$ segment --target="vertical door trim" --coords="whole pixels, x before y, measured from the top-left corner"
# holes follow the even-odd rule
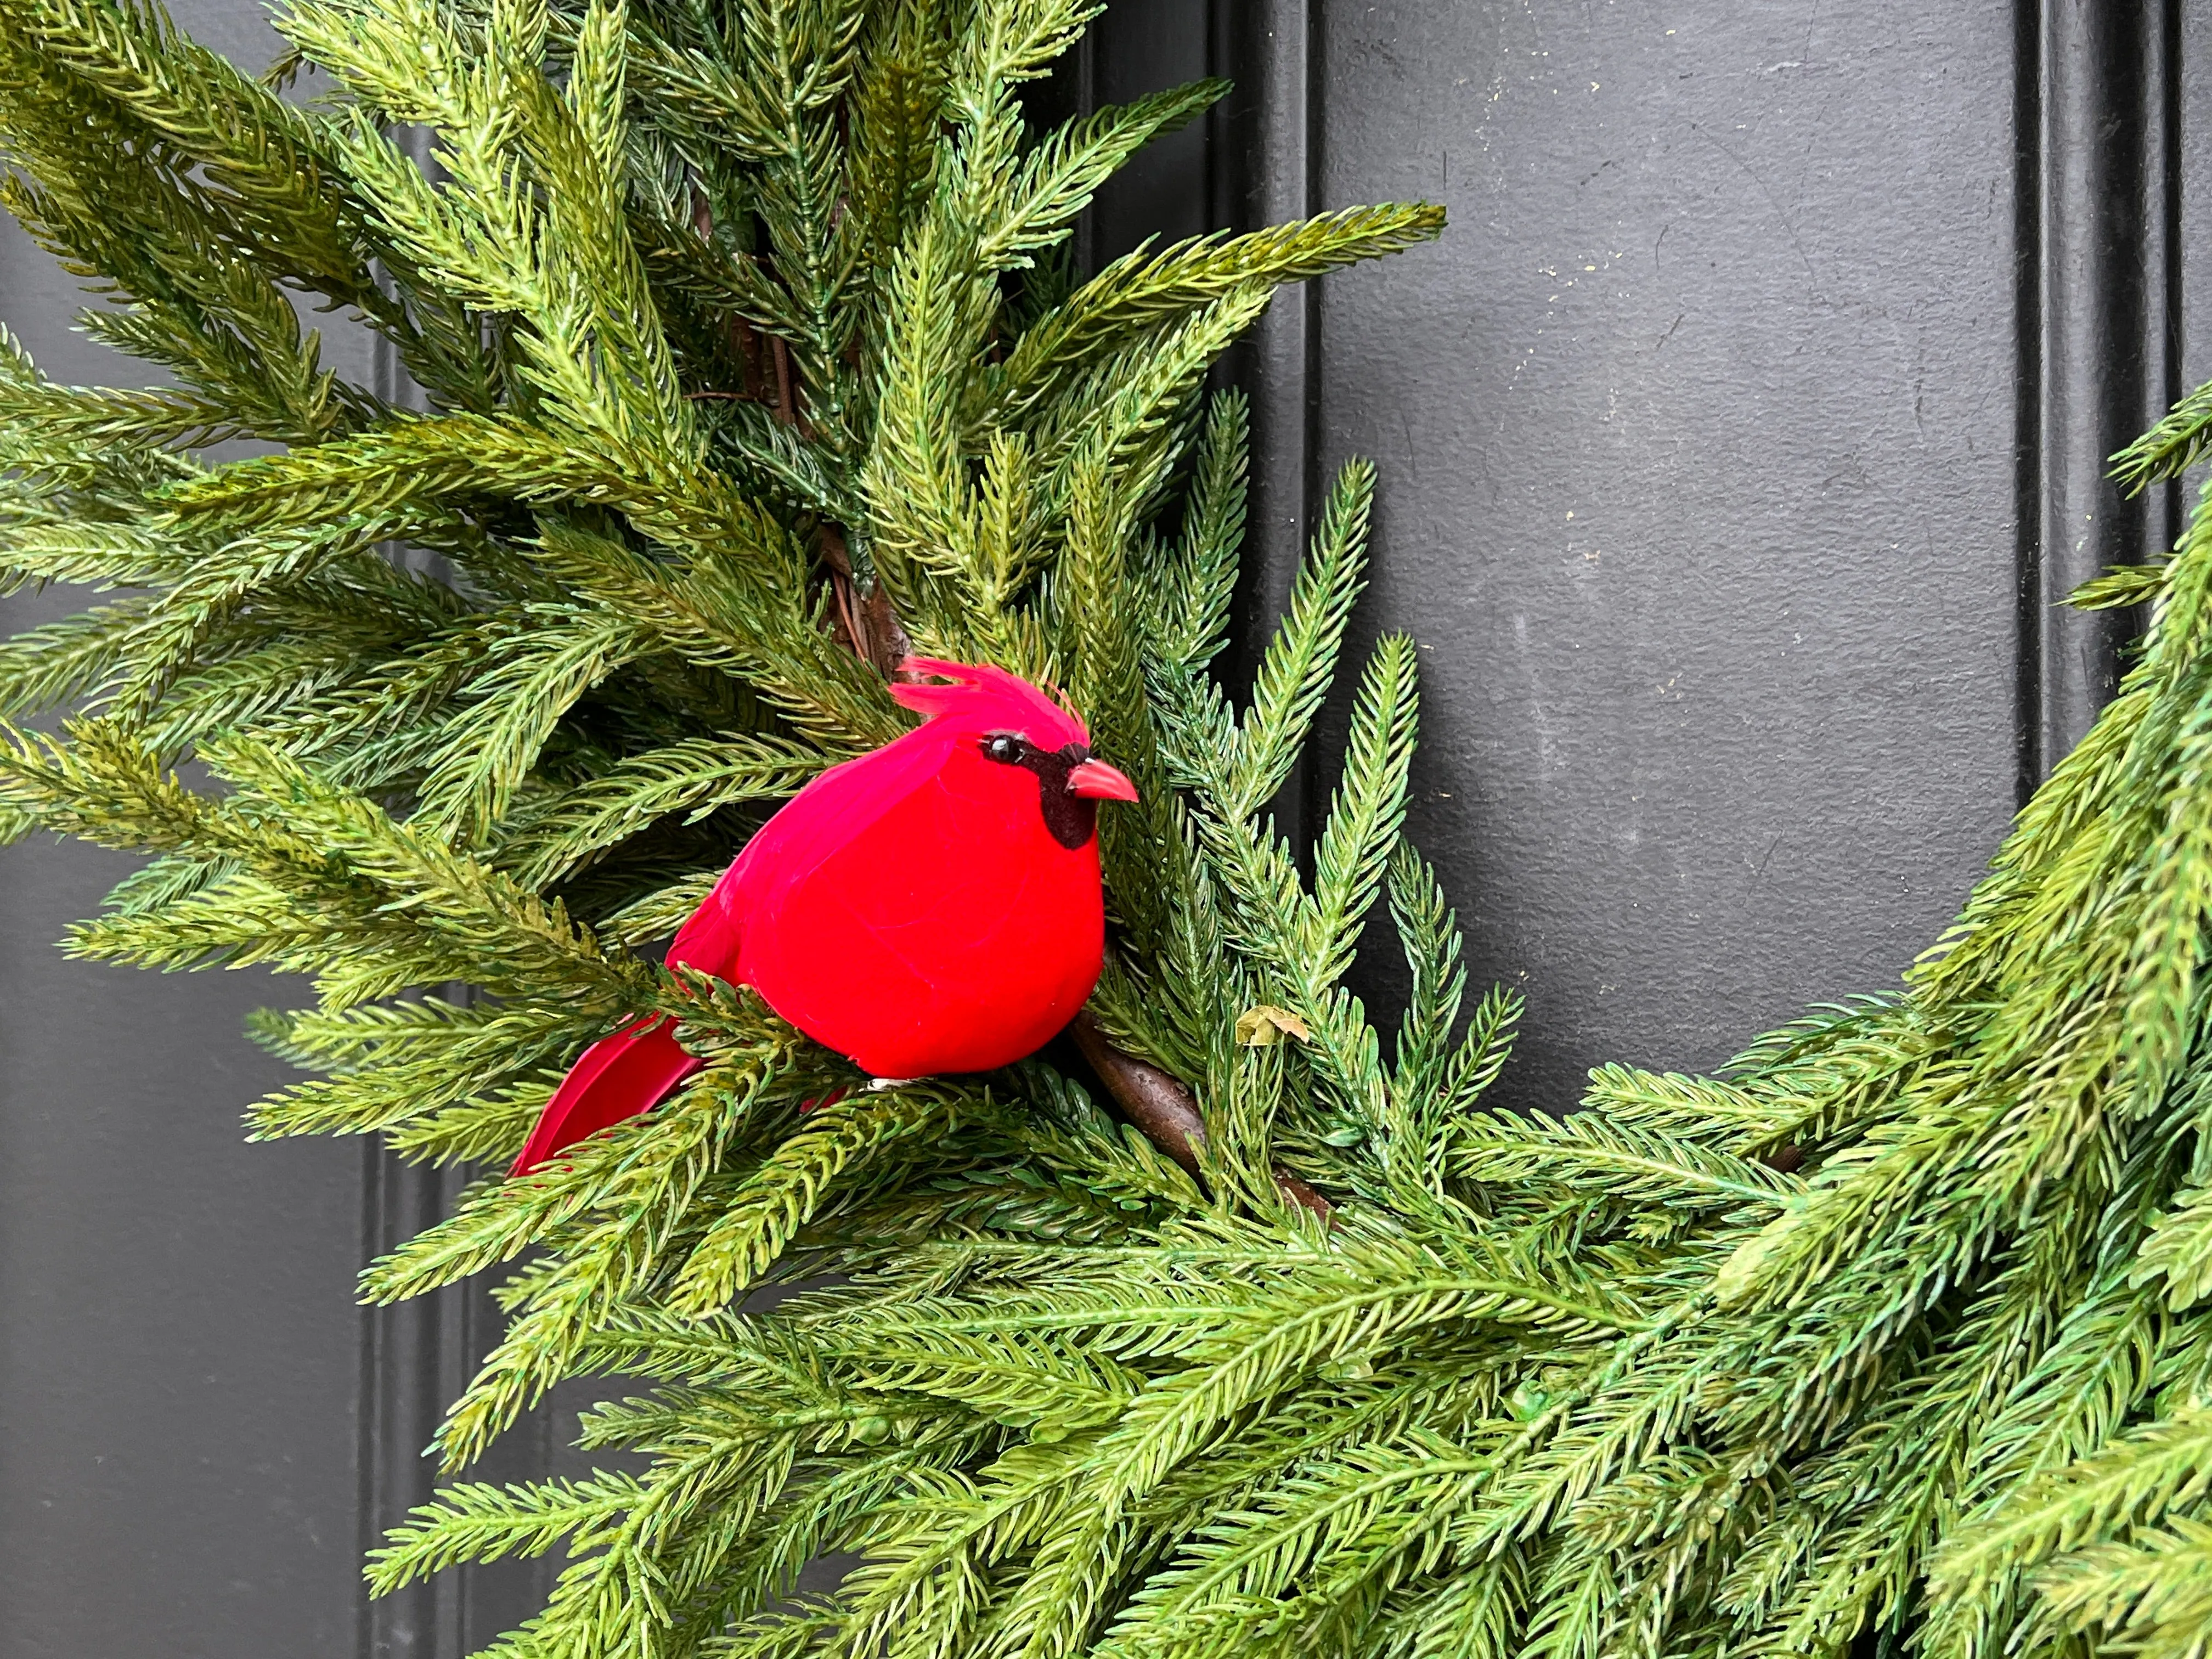
[[[437,1468],[425,1452],[439,1425],[501,1328],[498,1311],[482,1285],[454,1285],[387,1307],[366,1307],[362,1310],[356,1492],[357,1538],[362,1555],[380,1545],[387,1530],[435,1496]],[[357,1643],[360,1659],[460,1659],[481,1643],[480,1616],[472,1617],[477,1569],[464,1565],[374,1600],[363,1582],[356,1593]],[[363,1144],[361,1253],[364,1263],[384,1256],[452,1214],[477,1170],[468,1165],[437,1167],[398,1158],[373,1134]],[[388,339],[372,335],[369,374],[373,392],[392,408],[421,410],[428,405]],[[399,142],[426,171],[434,171],[428,131],[413,128]],[[443,573],[443,560],[394,544],[386,550],[397,562]],[[548,1427],[542,1420],[525,1433],[540,1465],[550,1450]],[[440,989],[448,1001],[469,1001],[471,988],[451,984]]]
[[[469,1308],[463,1290],[454,1287],[388,1307],[362,1309],[357,1531],[362,1556],[381,1543],[386,1531],[435,1493],[435,1470],[424,1453],[450,1400],[463,1384]],[[466,1651],[464,1572],[448,1571],[372,1601],[363,1583],[358,1595],[358,1639],[362,1659],[457,1659]],[[363,1258],[369,1261],[389,1252],[448,1215],[463,1183],[460,1172],[403,1162],[373,1136],[363,1146]]]
[[[2179,397],[2179,0],[2118,6],[2104,0],[2023,0],[2018,12],[2015,96],[2019,359],[2017,543],[2020,597],[2017,723],[2020,793],[2022,801],[2082,737],[2113,690],[2137,619],[2124,612],[2081,613],[2063,605],[2074,587],[2113,564],[2139,562],[2169,548],[2179,530],[2179,493],[2169,485],[2130,501],[2106,477],[2109,459]]]
[[[443,1292],[386,1307],[362,1307],[356,1496],[358,1538],[362,1556],[380,1544],[386,1530],[434,1494],[434,1476],[424,1453],[447,1402],[455,1334],[445,1329],[453,1297]],[[364,1265],[386,1255],[447,1214],[450,1181],[435,1167],[404,1162],[387,1149],[378,1134],[363,1141],[362,1256]],[[463,1652],[453,1596],[438,1577],[373,1600],[364,1582],[356,1590],[360,1659],[441,1659]],[[370,389],[390,407],[421,407],[422,399],[389,340],[377,333],[371,339]],[[428,165],[428,135],[418,131],[400,141],[421,165]],[[406,551],[393,547],[391,556],[404,562]]]
[[[1233,101],[1211,137],[1215,155],[1209,179],[1214,217],[1248,229],[1309,217],[1321,210],[1322,147],[1322,0],[1215,0],[1210,46],[1221,73],[1237,83]],[[1316,282],[1279,289],[1270,307],[1231,360],[1230,379],[1249,392],[1252,417],[1252,445],[1244,567],[1235,614],[1240,618],[1239,665],[1249,674],[1285,610],[1320,501],[1321,293]],[[1310,768],[1301,760],[1274,807],[1278,827],[1303,851],[1313,817]]]

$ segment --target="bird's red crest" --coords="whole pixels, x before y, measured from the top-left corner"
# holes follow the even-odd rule
[[[1043,690],[1005,670],[988,665],[969,665],[909,655],[899,666],[900,677],[888,688],[894,701],[932,718],[954,722],[962,732],[1014,731],[1043,749],[1056,750],[1072,743],[1088,745],[1089,733],[1081,720],[1054,701]]]

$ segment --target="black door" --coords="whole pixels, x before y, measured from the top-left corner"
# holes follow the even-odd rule
[[[1452,210],[1443,242],[1279,301],[1236,369],[1258,398],[1258,558],[1245,608],[1263,625],[1328,469],[1353,453],[1380,464],[1378,571],[1364,625],[1411,628],[1425,645],[1426,737],[1413,829],[1460,902],[1477,971],[1523,987],[1531,1006],[1512,1097],[1556,1105],[1600,1060],[1699,1068],[1808,1001],[1885,988],[1956,908],[2018,801],[2110,686],[2116,626],[2052,612],[2074,581],[2172,535],[2175,502],[2121,503],[2099,481],[2100,460],[2196,374],[2212,321],[2194,260],[2212,174],[2212,32],[2172,4],[1777,0],[1123,0],[1063,78],[1066,98],[1107,100],[1214,70],[1240,82],[1233,105],[1145,160],[1094,210],[1084,252],[1360,200],[1428,196]],[[173,1655],[464,1654],[527,1610],[541,1568],[501,1569],[365,1611],[356,1588],[362,1542],[428,1487],[416,1449],[485,1338],[484,1308],[463,1297],[366,1321],[349,1302],[359,1261],[435,1214],[446,1184],[337,1144],[240,1145],[238,1109],[282,1077],[238,1035],[241,1014],[283,990],[257,975],[161,978],[67,963],[52,946],[119,867],[81,848],[27,845],[0,860],[0,1538],[8,1586],[3,1659],[154,1649]],[[0,233],[0,316],[58,378],[135,377],[70,332],[68,283],[11,228]],[[248,0],[191,0],[179,21],[241,62],[266,58],[270,39]],[[557,1411],[516,1431],[490,1479],[547,1468],[563,1437]],[[29,594],[7,602],[17,628],[70,606]]]

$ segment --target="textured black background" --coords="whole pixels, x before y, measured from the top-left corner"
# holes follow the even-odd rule
[[[1240,82],[1229,106],[1139,162],[1085,226],[1085,252],[1380,198],[1427,196],[1452,211],[1442,242],[1279,301],[1235,371],[1255,392],[1262,445],[1247,631],[1264,632],[1327,471],[1355,453],[1380,464],[1376,579],[1360,629],[1410,628],[1424,645],[1425,738],[1413,828],[1462,906],[1474,968],[1530,995],[1514,1100],[1559,1105],[1598,1060],[1704,1067],[1808,1001],[1887,986],[1958,905],[2028,782],[2078,731],[2110,680],[2112,632],[2051,611],[2055,592],[2172,532],[2171,499],[2124,508],[2097,480],[2100,459],[2177,389],[2212,331],[2196,273],[2212,172],[2212,33],[2172,5],[1723,0],[1124,0],[1058,89],[1066,100],[1115,99],[1212,70]],[[0,1554],[8,1567],[0,1659],[132,1650],[250,1659],[349,1651],[459,1656],[520,1614],[544,1569],[480,1573],[365,1612],[354,1567],[364,1534],[418,1499],[428,1478],[413,1453],[485,1340],[483,1303],[459,1295],[369,1321],[349,1305],[357,1262],[434,1214],[445,1188],[341,1144],[240,1145],[238,1108],[282,1076],[237,1034],[244,1010],[283,991],[258,975],[165,978],[64,963],[51,943],[124,866],[85,849],[33,844],[0,854]],[[10,228],[0,234],[0,315],[60,379],[131,377],[70,331],[67,283]],[[180,21],[243,62],[265,58],[270,36],[246,0],[190,0]],[[495,1474],[521,1474],[569,1457],[550,1417],[513,1436]],[[1322,766],[1285,803],[1309,823],[1329,782]],[[58,612],[52,597],[9,601],[13,626]],[[365,346],[333,339],[332,361],[373,379]],[[1379,1003],[1395,982],[1381,951],[1367,967]]]

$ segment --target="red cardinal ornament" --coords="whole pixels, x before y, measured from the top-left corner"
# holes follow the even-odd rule
[[[997,667],[909,657],[900,672],[951,684],[894,683],[891,696],[932,718],[903,738],[823,773],[776,813],[749,842],[675,939],[666,961],[753,987],[781,1018],[878,1078],[900,1079],[995,1068],[1030,1054],[1062,1030],[1090,995],[1103,965],[1103,911],[1094,803],[1138,798],[1127,776],[1090,755],[1086,727],[1033,685]],[[676,1042],[672,1019],[652,1016],[632,1022],[586,1049],[547,1104],[512,1171],[521,1175],[596,1131],[651,1109],[702,1063]]]

